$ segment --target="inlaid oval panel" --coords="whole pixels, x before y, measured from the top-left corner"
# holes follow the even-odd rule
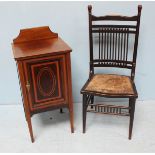
[[[53,95],[56,88],[56,77],[54,73],[50,67],[45,67],[41,69],[40,70],[37,77],[37,83],[38,89],[41,95],[45,96],[49,96]]]

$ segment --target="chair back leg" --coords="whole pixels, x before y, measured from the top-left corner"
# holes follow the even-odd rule
[[[91,99],[91,104],[94,104],[94,96],[92,94]],[[91,109],[93,109],[93,106],[91,106]]]
[[[129,109],[130,117],[129,130],[129,141],[131,139],[132,135],[133,124],[134,118],[135,105],[136,99],[135,98],[131,98],[129,99],[129,103],[130,111]]]

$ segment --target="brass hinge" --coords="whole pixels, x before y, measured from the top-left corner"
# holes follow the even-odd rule
[[[30,89],[30,84],[28,80],[26,86],[28,93]]]

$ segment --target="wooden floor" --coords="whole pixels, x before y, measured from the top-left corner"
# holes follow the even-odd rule
[[[0,105],[0,152],[155,152],[155,111],[154,113],[155,105],[155,101],[138,101],[136,104],[135,119],[133,131],[133,136],[132,140],[128,140],[128,125],[129,121],[128,117],[115,116],[103,115],[88,113],[87,118],[87,127],[86,134],[82,133],[81,103],[74,104],[75,116],[75,133],[71,135],[70,129],[69,118],[67,109],[65,109],[65,113],[61,114],[60,115],[59,110],[47,112],[33,116],[32,120],[35,139],[35,143],[31,143],[25,118],[22,105]]]

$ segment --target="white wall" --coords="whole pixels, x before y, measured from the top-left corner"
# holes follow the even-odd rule
[[[43,26],[48,25],[54,32],[58,32],[61,37],[72,47],[73,51],[71,56],[72,60],[72,72],[73,90],[74,102],[80,102],[81,100],[80,90],[84,83],[88,77],[88,67],[89,55],[88,32],[88,24],[87,5],[92,3],[94,14],[100,15],[104,14],[113,13],[121,13],[127,15],[133,15],[137,13],[137,4],[143,4],[141,23],[139,44],[138,53],[137,67],[136,72],[136,81],[137,89],[139,93],[139,100],[155,100],[155,61],[154,59],[155,55],[155,51],[154,47],[155,43],[155,2],[0,2],[0,104],[15,104],[21,102],[21,98],[15,61],[14,62],[11,46],[12,39],[18,35],[20,29],[38,26]]]

